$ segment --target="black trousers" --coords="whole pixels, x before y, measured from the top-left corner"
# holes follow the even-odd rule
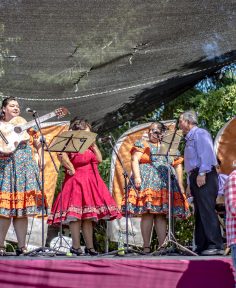
[[[193,197],[195,212],[195,242],[197,246],[197,252],[200,252],[206,249],[213,248],[222,249],[223,246],[223,242],[221,234],[220,226],[216,211],[215,212],[216,199],[218,191],[218,176],[216,171],[213,167],[212,171],[206,174],[206,184],[200,187],[197,186],[196,181],[198,174],[197,170],[191,173],[189,180],[190,180],[190,187],[191,193]]]

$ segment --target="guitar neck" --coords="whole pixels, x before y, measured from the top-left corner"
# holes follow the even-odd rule
[[[56,114],[53,110],[53,112],[51,112],[40,117],[38,118],[37,116],[37,121],[42,122],[46,121],[47,120],[56,116]],[[36,124],[35,120],[32,120],[28,122],[27,123],[22,125],[21,127],[22,131],[26,130],[34,126],[35,124],[36,126]]]

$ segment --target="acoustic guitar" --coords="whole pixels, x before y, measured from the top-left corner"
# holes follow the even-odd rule
[[[28,129],[36,125],[35,120],[30,121],[28,122],[22,117],[21,116],[17,116],[12,119],[8,122],[1,122],[0,120],[0,154],[6,155],[9,154],[13,153],[21,142],[29,140],[30,136],[27,132],[27,128]],[[63,107],[61,107],[47,114],[37,118],[39,122],[43,122],[47,120],[56,116],[57,116],[58,119],[63,117],[67,115],[69,113],[67,109]]]

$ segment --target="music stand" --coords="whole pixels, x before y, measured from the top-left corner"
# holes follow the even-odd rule
[[[52,152],[60,152],[58,153],[68,152],[66,153],[72,152],[77,153],[75,152],[84,153],[91,145],[91,144],[95,142],[97,134],[89,131],[77,130],[78,131],[75,130],[71,131],[65,131],[58,135],[53,138],[48,147],[48,149]],[[53,248],[55,247],[58,241],[60,239],[59,246],[57,247],[58,251],[63,246],[62,242],[63,238],[62,233],[62,190],[61,188],[60,197],[60,223],[59,238],[55,243]],[[65,239],[64,238],[64,242],[69,246],[69,245]]]
[[[97,134],[89,131],[79,130],[74,130],[72,131],[65,131],[58,135],[53,138],[48,147],[50,151],[55,152],[76,152],[83,153],[88,149],[91,144],[95,142]]]
[[[172,208],[173,194],[171,191],[171,168],[169,164],[167,164],[168,174],[168,232],[165,241],[156,251],[151,254],[155,256],[163,254],[159,251],[163,248],[166,248],[169,244],[170,243],[175,246],[181,250],[190,254],[194,256],[198,256],[197,254],[185,247],[178,243],[174,235],[173,228],[173,224],[172,217],[173,219]],[[173,127],[171,132],[171,124],[169,130],[170,128],[169,134],[167,131],[166,133],[161,140],[160,151],[159,149],[158,155],[166,156],[167,158],[170,156],[179,156],[178,149],[178,147],[182,137],[182,131],[174,128],[173,130]]]

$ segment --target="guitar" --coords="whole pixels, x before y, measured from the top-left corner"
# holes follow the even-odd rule
[[[36,125],[35,120],[32,120],[28,122],[22,117],[21,116],[17,116],[12,119],[8,122],[0,122],[0,154],[10,154],[14,152],[18,146],[22,141],[26,141],[30,139],[30,135],[27,133],[27,129],[28,129]],[[69,112],[66,108],[62,107],[55,110],[54,111],[42,116],[38,118],[37,118],[39,122],[43,122],[47,120],[56,116],[57,116],[58,119],[63,117],[67,115]]]

